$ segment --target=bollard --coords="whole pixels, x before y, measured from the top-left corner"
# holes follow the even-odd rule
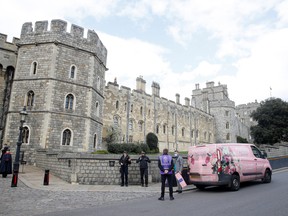
[[[18,171],[13,171],[12,182],[11,183],[11,187],[17,187],[18,179]]]
[[[49,170],[47,169],[46,168],[44,176],[44,180],[43,185],[49,185]]]

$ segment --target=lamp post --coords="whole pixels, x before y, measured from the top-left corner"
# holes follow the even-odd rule
[[[26,108],[25,105],[22,111],[20,111],[21,120],[20,121],[19,134],[17,144],[16,153],[14,162],[13,167],[13,174],[12,178],[11,187],[17,187],[18,179],[19,166],[20,150],[22,143],[23,125],[25,121],[25,119],[28,114],[26,111]]]

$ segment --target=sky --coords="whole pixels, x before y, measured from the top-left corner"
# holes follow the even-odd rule
[[[86,33],[88,29],[96,31],[108,51],[107,64],[108,71],[105,76],[106,83],[113,82],[116,77],[119,85],[136,89],[136,78],[142,76],[146,83],[146,93],[151,94],[151,86],[153,81],[160,84],[160,96],[175,101],[175,95],[180,93],[180,101],[183,105],[185,97],[191,98],[192,92],[195,88],[195,84],[199,84],[201,89],[206,87],[206,83],[214,80],[216,87],[219,83],[227,85],[229,97],[237,105],[256,101],[260,102],[272,97],[280,98],[288,102],[288,75],[288,0],[72,0],[51,0],[47,1],[31,0],[10,0],[1,2],[0,25],[0,33],[8,35],[8,41],[12,42],[13,37],[19,37],[23,23],[47,20],[60,19],[68,22],[68,33],[72,24],[84,27]]]

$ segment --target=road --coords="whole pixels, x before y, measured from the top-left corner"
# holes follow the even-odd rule
[[[158,201],[156,197],[141,198],[125,201],[113,202],[112,204],[85,208],[54,212],[46,214],[42,214],[42,216],[55,216],[59,215],[63,216],[67,215],[72,216],[80,215],[91,216],[118,216],[137,215],[150,216],[177,215],[213,216],[226,215],[249,216],[259,215],[264,216],[287,216],[288,209],[288,205],[287,201],[288,197],[288,183],[287,185],[288,174],[287,170],[278,173],[274,173],[270,184],[263,184],[258,181],[242,184],[240,190],[236,192],[232,192],[214,187],[208,188],[204,191],[194,190],[186,191],[181,194],[175,194],[175,200],[170,201],[167,194],[165,201]],[[125,194],[123,194],[123,199],[125,199]]]

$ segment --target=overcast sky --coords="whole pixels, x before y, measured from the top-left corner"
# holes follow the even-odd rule
[[[56,19],[61,19],[74,24],[96,31],[108,51],[106,82],[113,81],[116,76],[119,85],[121,85],[136,89],[136,78],[141,75],[146,81],[146,92],[151,94],[152,80],[160,84],[160,96],[175,101],[175,94],[180,93],[180,101],[183,105],[185,97],[191,98],[192,91],[198,82],[203,89],[207,82],[214,81],[217,86],[219,82],[227,85],[230,99],[234,101],[237,105],[256,101],[260,102],[272,96],[287,101],[288,63],[288,0],[282,0],[72,0],[51,0],[47,1],[31,0],[10,0],[1,2],[0,25],[0,33],[8,34],[8,41],[12,42],[12,37],[20,37],[22,23]],[[69,26],[67,31],[71,31]]]

